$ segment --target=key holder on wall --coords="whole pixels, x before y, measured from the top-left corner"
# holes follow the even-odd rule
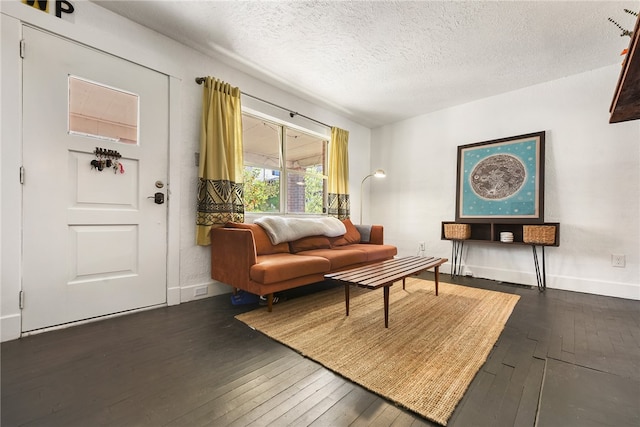
[[[120,161],[121,155],[118,151],[96,147],[94,151],[96,158],[90,162],[92,170],[93,168],[101,172],[106,168],[113,168],[115,173],[119,173],[124,174],[124,167]]]

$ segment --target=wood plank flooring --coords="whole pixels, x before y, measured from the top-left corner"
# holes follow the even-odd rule
[[[428,426],[435,425],[350,382],[235,320],[233,316],[256,306],[231,306],[229,294],[169,307],[161,308],[23,338],[1,344],[1,426]],[[448,426],[577,426],[598,425],[604,418],[612,426],[640,425],[640,302],[548,289],[544,294],[533,288],[461,277],[457,283],[521,295],[520,300],[485,365],[480,370],[450,420]],[[328,283],[287,292],[287,298],[302,297]],[[451,281],[448,275],[441,275],[441,281]]]

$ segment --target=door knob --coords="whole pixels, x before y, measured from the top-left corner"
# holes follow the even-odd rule
[[[164,202],[164,193],[158,192],[157,192],[153,195],[155,196],[149,196],[146,198],[150,199],[154,199],[154,203],[159,204],[163,204]]]

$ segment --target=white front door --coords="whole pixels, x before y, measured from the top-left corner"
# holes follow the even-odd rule
[[[166,303],[167,204],[153,198],[156,192],[166,197],[168,155],[169,79],[166,75],[56,36],[24,26],[25,53],[23,63],[23,284],[22,332]]]

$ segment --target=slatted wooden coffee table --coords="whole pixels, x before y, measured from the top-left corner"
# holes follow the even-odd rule
[[[345,284],[345,292],[346,315],[349,316],[349,286],[352,285],[369,289],[377,289],[383,286],[384,298],[385,327],[388,328],[389,306],[389,288],[397,281],[402,280],[404,290],[406,278],[424,271],[433,268],[435,273],[435,295],[438,296],[439,270],[439,266],[449,260],[445,258],[425,257],[404,257],[385,261],[378,263],[346,270],[335,273],[326,274],[325,278]]]

